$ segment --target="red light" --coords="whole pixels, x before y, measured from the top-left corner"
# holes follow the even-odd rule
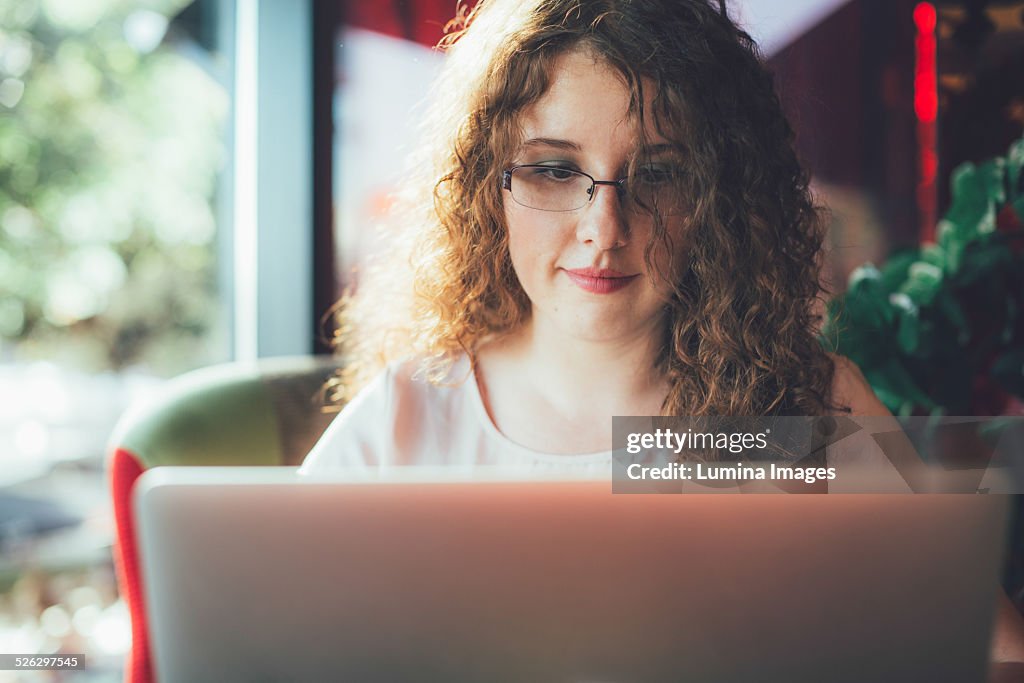
[[[936,132],[936,122],[938,110],[938,86],[937,82],[936,37],[937,16],[933,3],[921,2],[914,7],[913,20],[917,30],[915,44],[916,61],[913,98],[918,130],[919,178],[917,201],[921,219],[921,242],[934,242],[936,217],[936,179],[938,167]]]
[[[917,30],[917,37],[915,41],[916,63],[914,85],[914,102],[915,114],[920,122],[932,122],[936,120],[938,105],[936,62],[936,42],[935,31],[937,19],[935,7],[931,3],[921,2],[916,5],[913,11],[913,17]]]
[[[935,182],[938,169],[938,161],[937,154],[932,150],[924,150],[921,155],[922,169],[922,175],[921,182],[925,185],[931,185]]]
[[[925,122],[930,122],[935,121],[937,116],[938,98],[934,93],[926,92],[918,92],[915,96],[915,112],[919,120]]]
[[[913,14],[913,18],[919,33],[932,33],[935,29],[937,20],[935,7],[931,3],[923,2],[916,5]]]

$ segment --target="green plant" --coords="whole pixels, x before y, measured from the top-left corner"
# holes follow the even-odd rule
[[[966,415],[1000,414],[1012,396],[1024,396],[1024,163],[1024,138],[1012,144],[1007,155],[976,165],[967,162],[952,173],[952,205],[937,227],[937,243],[893,254],[880,268],[868,263],[852,272],[847,291],[829,302],[822,338],[825,346],[856,361],[882,401],[894,412],[909,414],[927,412]]]

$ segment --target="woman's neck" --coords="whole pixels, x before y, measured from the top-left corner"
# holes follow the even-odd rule
[[[507,379],[514,368],[519,382],[529,385],[546,407],[571,420],[584,420],[615,415],[657,415],[668,389],[667,383],[656,366],[663,336],[663,328],[637,330],[627,338],[600,341],[576,338],[542,319],[531,318],[522,328],[497,341],[492,348],[495,366],[505,366],[506,372],[499,373]]]

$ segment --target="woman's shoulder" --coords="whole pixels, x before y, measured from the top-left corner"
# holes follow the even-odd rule
[[[832,400],[834,405],[849,408],[851,416],[891,416],[890,412],[879,399],[858,366],[848,358],[838,354],[828,353],[834,365],[834,373],[832,387]]]
[[[405,403],[427,400],[434,402],[439,398],[439,394],[445,394],[461,387],[470,373],[468,359],[464,356],[458,356],[445,363],[430,362],[420,357],[415,357],[393,360],[380,369],[367,384],[360,389],[342,411],[361,406],[367,402],[380,408],[389,407],[393,409]]]
[[[454,396],[461,396],[468,385],[467,381],[472,375],[471,363],[466,355],[460,355],[443,361],[436,361],[415,357],[392,362],[386,366],[383,372],[385,376],[384,384],[393,400],[425,401],[436,407],[440,407]]]
[[[429,377],[429,366],[417,357],[388,363],[344,406],[306,458],[301,469],[303,473],[339,468],[375,467],[385,464],[400,464],[421,459],[419,450],[432,442],[431,434],[451,422],[449,413],[458,408],[464,388],[458,381],[465,361],[458,358],[437,377]]]

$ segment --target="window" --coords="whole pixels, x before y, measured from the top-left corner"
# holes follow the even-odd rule
[[[103,459],[106,438],[124,407],[156,387],[162,378],[231,357],[230,301],[221,254],[227,230],[220,177],[228,162],[232,55],[223,48],[226,3],[159,0],[143,4],[102,0],[21,0],[0,5],[0,652],[84,651],[97,672],[117,681],[130,636],[127,615],[117,597],[110,556],[112,528]]]

